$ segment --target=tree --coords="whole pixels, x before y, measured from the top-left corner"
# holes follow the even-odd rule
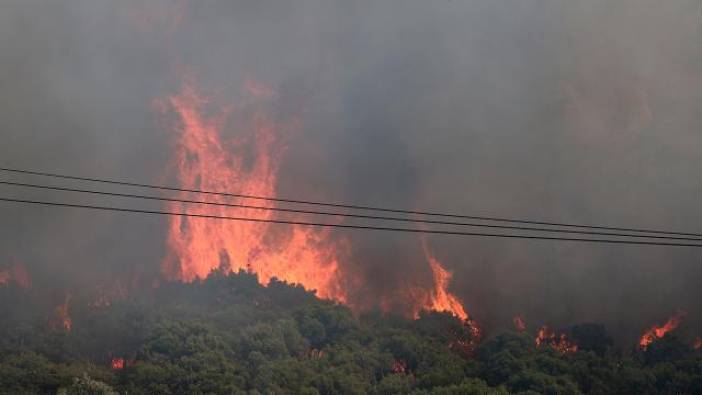
[[[599,324],[585,323],[587,324],[576,325],[571,328],[570,332],[572,338],[578,346],[578,350],[585,351],[592,351],[601,356],[613,345],[613,341],[606,331],[604,325]]]

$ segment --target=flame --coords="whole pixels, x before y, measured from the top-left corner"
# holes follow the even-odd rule
[[[640,339],[639,344],[640,347],[645,350],[654,340],[664,337],[667,333],[676,329],[680,324],[687,313],[684,311],[680,310],[669,318],[663,326],[655,326],[655,325],[645,332]]]
[[[299,226],[284,227],[263,223],[178,217],[171,217],[167,239],[170,252],[162,267],[167,277],[188,282],[204,278],[214,269],[223,268],[229,271],[245,270],[257,274],[260,282],[265,285],[274,277],[292,283],[300,284],[309,290],[316,290],[318,297],[344,302],[348,299],[340,284],[338,252],[343,249],[343,241],[330,241],[329,231]],[[246,122],[233,140],[225,141],[221,135],[230,110],[217,117],[204,115],[210,100],[201,96],[191,84],[185,84],[177,95],[170,97],[169,104],[178,116],[181,124],[176,144],[176,163],[181,188],[217,191],[229,191],[258,196],[275,196],[280,156],[284,150],[280,135],[290,126],[275,123],[257,111],[250,122]],[[236,209],[227,207],[173,203],[170,208],[184,213],[254,218],[266,220],[274,218],[272,211],[251,209]],[[232,199],[215,195],[205,196],[209,202],[232,203]],[[247,88],[258,93],[270,91],[261,85],[249,81]],[[274,208],[274,203],[258,200],[252,204]],[[253,203],[241,200],[235,203]]]
[[[702,338],[697,338],[693,343],[693,348],[696,349],[702,349]]]
[[[395,359],[392,363],[391,366],[391,370],[393,373],[400,374],[404,374],[408,372],[408,367],[406,362],[402,360]]]
[[[66,294],[65,298],[63,303],[55,308],[54,314],[55,318],[51,324],[53,328],[65,330],[66,332],[70,332],[72,328],[72,322],[71,318],[69,314],[69,305],[71,298],[71,294]]]
[[[363,281],[352,273],[341,273],[340,258],[348,253],[349,241],[341,236],[332,238],[329,230],[292,225],[281,226],[265,223],[186,217],[172,217],[168,225],[167,242],[169,251],[161,266],[167,279],[189,282],[205,278],[214,270],[236,271],[243,270],[257,274],[259,280],[264,286],[274,278],[304,286],[307,290],[315,290],[319,297],[349,304],[349,289],[363,288],[358,283]],[[175,144],[174,166],[180,187],[184,189],[233,192],[248,195],[275,197],[281,158],[285,151],[285,139],[289,131],[299,127],[298,123],[282,124],[274,122],[262,111],[255,111],[248,117],[237,117],[238,112],[231,108],[212,113],[212,100],[200,94],[192,83],[185,83],[179,92],[157,106],[161,111],[172,110],[177,116],[179,122]],[[446,311],[463,320],[468,320],[469,316],[459,299],[448,290],[452,275],[430,252],[424,240],[424,254],[432,271],[433,287],[410,287],[394,290],[409,306],[414,317],[418,319],[420,310]],[[272,211],[170,202],[168,210],[196,215],[231,216],[268,220],[278,218]],[[274,90],[248,78],[243,87],[254,108],[263,101],[279,97]],[[268,208],[277,207],[270,201],[212,195],[197,196],[209,202],[250,204]],[[227,139],[225,133],[232,132],[230,124],[236,124],[236,137]],[[295,216],[287,214],[282,218],[295,220]],[[183,199],[194,199],[183,191]]]
[[[124,369],[125,365],[125,361],[124,358],[112,358],[110,363],[110,367],[114,370],[120,370]]]
[[[423,247],[426,258],[430,266],[433,275],[434,287],[427,296],[427,299],[422,307],[423,309],[444,312],[448,312],[463,320],[468,320],[469,316],[465,310],[460,300],[448,290],[448,286],[452,278],[452,273],[447,270],[435,256],[433,256],[428,247],[427,243],[423,239]]]
[[[558,335],[553,330],[546,326],[542,326],[538,331],[535,340],[536,347],[540,347],[549,346],[562,353],[573,353],[577,351],[578,347],[576,343],[569,339],[565,333]]]
[[[537,347],[540,347],[550,341],[550,340],[555,338],[555,333],[549,328],[545,326],[542,326],[538,331],[535,339],[535,343]]]
[[[9,269],[5,269],[0,271],[0,286],[8,285],[13,282],[22,287],[27,288],[31,285],[31,281],[29,276],[24,266],[20,264],[15,264]]]
[[[522,332],[522,333],[526,331],[526,325],[522,317],[518,314],[519,315],[514,316],[513,321],[515,328],[518,332]]]

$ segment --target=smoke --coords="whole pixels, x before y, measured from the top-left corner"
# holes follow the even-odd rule
[[[543,1],[345,2],[300,1],[214,2],[155,1],[149,2],[70,1],[59,4],[20,0],[0,3],[0,84],[2,88],[0,164],[7,166],[153,183],[167,183],[174,138],[153,103],[176,92],[185,74],[194,78],[221,103],[235,103],[247,81],[253,78],[277,90],[273,111],[280,120],[300,119],[301,129],[288,142],[278,185],[280,196],[553,221],[699,231],[702,214],[697,201],[702,189],[698,166],[702,157],[702,114],[702,8],[697,1]],[[584,321],[602,322],[622,340],[634,339],[646,328],[680,308],[689,312],[685,324],[690,332],[702,332],[699,280],[702,274],[695,249],[514,241],[443,236],[427,238],[433,252],[454,274],[451,288],[464,302],[470,314],[489,329],[511,326],[511,317],[520,312],[532,329],[542,324],[556,327]],[[35,287],[55,292],[115,281],[149,283],[160,276],[159,264],[165,255],[165,218],[19,206],[1,203],[0,264],[24,263]],[[417,236],[339,231],[352,242],[344,269],[364,279],[355,303],[366,306],[385,300],[395,309],[403,309],[391,290],[405,283],[430,283],[431,274]],[[92,202],[93,198],[58,193],[23,191],[2,187],[1,195]]]

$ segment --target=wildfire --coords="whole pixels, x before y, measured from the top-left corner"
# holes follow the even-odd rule
[[[542,326],[537,333],[535,340],[536,347],[550,346],[558,351],[562,353],[572,353],[578,350],[578,345],[568,338],[564,332],[558,335],[551,329],[546,326]]]
[[[535,340],[536,347],[540,347],[551,343],[555,341],[556,337],[555,332],[551,329],[546,326],[542,326],[538,331]]]
[[[234,272],[243,270],[257,274],[259,280],[264,286],[274,278],[301,285],[310,290],[316,290],[317,296],[348,304],[348,293],[361,280],[348,273],[343,277],[340,268],[340,256],[346,256],[350,245],[347,239],[337,236],[332,238],[329,230],[293,225],[285,227],[262,222],[250,222],[174,216],[170,219],[167,236],[169,252],[162,266],[166,278],[189,282],[205,278],[216,268]],[[179,93],[157,106],[163,111],[172,110],[179,120],[175,145],[174,166],[180,187],[184,189],[233,192],[247,195],[276,197],[280,158],[284,155],[286,134],[299,127],[298,122],[284,124],[273,122],[262,110],[245,117],[231,109],[212,113],[212,101],[201,95],[193,85],[185,83]],[[468,320],[469,316],[459,299],[448,290],[452,275],[429,251],[427,244],[423,242],[425,255],[431,269],[433,281],[433,288],[411,287],[395,291],[400,295],[407,295],[407,302],[416,318],[421,310],[446,311],[463,320]],[[169,210],[193,215],[230,216],[267,220],[279,218],[271,210],[179,203],[169,203]],[[246,104],[254,106],[278,96],[275,91],[249,78],[244,87],[248,93]],[[272,201],[228,197],[211,194],[197,197],[215,203],[242,203],[268,208],[277,207]],[[234,130],[236,138],[224,138]],[[193,198],[183,191],[183,199]],[[287,213],[283,219],[296,219]]]
[[[20,264],[14,264],[10,269],[0,270],[0,286],[4,286],[8,285],[12,282],[24,288],[28,288],[31,284],[30,278],[24,266]]]
[[[112,358],[110,363],[110,367],[114,370],[119,370],[124,369],[125,365],[125,361],[124,358]]]
[[[232,271],[246,270],[257,274],[262,284],[268,284],[273,277],[292,283],[302,284],[308,290],[316,290],[319,297],[345,302],[347,297],[340,285],[338,251],[343,249],[343,241],[330,241],[328,231],[299,226],[283,227],[265,223],[174,217],[170,220],[167,242],[170,247],[170,253],[163,265],[167,277],[188,282],[204,278],[214,269],[222,267]],[[206,116],[208,100],[200,96],[192,86],[186,84],[178,94],[170,98],[169,103],[181,122],[175,158],[180,186],[184,188],[220,191],[235,191],[243,194],[275,197],[280,156],[284,150],[280,135],[292,126],[276,124],[259,111],[237,131],[237,137],[228,141],[223,140],[222,133],[230,111],[215,117]],[[169,208],[185,213],[224,216],[235,216],[268,220],[275,215],[269,210],[239,209],[208,205],[191,205],[175,203]],[[261,85],[249,82],[248,86],[255,87],[252,97],[261,101],[260,93],[269,91]],[[232,203],[232,199],[211,195],[207,198],[209,202]],[[235,203],[247,203],[267,207],[274,207],[273,203],[259,200],[248,202],[241,200]]]
[[[521,315],[515,315],[513,319],[513,323],[515,328],[518,332],[522,332],[522,333],[526,331],[526,325]]]
[[[663,326],[655,326],[655,325],[644,333],[639,342],[639,346],[644,350],[656,339],[664,337],[667,333],[676,329],[680,324],[687,313],[684,311],[680,310],[670,317]]]
[[[434,288],[429,292],[428,299],[422,308],[429,310],[448,312],[463,320],[468,320],[469,317],[460,300],[447,289],[452,277],[452,273],[445,269],[441,262],[431,254],[426,241],[423,241],[423,247],[426,258],[430,266],[433,276]]]
[[[408,367],[406,362],[402,360],[396,360],[398,359],[394,360],[391,366],[391,370],[393,373],[400,374],[404,374],[408,372]]]
[[[67,332],[70,332],[72,328],[72,322],[71,318],[69,314],[69,305],[71,298],[71,294],[66,294],[66,296],[63,303],[56,307],[54,313],[54,318],[51,324],[52,327],[63,330]]]
[[[133,359],[128,359],[121,357],[112,357],[109,365],[112,370],[121,370],[126,368],[129,367],[135,366],[137,360]]]

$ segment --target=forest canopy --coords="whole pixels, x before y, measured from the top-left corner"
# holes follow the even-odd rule
[[[254,274],[213,272],[204,282],[169,283],[112,300],[88,301],[78,296],[65,298],[59,306],[41,306],[25,287],[9,286],[0,288],[3,321],[0,327],[0,393],[95,394],[170,394],[174,393],[215,394],[502,394],[512,393],[579,394],[637,393],[641,394],[702,393],[702,353],[671,334],[655,341],[645,349],[616,349],[602,324],[580,324],[567,329],[570,338],[579,345],[576,352],[566,352],[550,345],[536,347],[533,335],[516,331],[483,335],[479,340],[469,324],[446,313],[423,313],[417,321],[371,311],[356,317],[347,307],[317,298],[303,288],[274,280],[266,287],[260,285]]]

